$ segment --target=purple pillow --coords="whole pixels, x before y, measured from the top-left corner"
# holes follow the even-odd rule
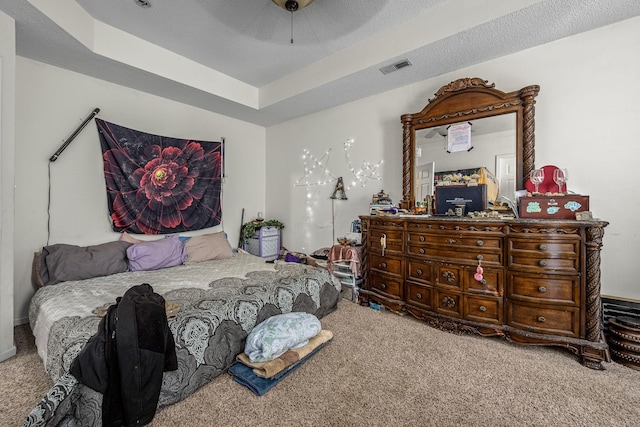
[[[186,259],[186,254],[184,244],[177,235],[175,235],[164,239],[134,244],[127,248],[127,256],[129,260],[129,271],[155,270],[183,264]]]

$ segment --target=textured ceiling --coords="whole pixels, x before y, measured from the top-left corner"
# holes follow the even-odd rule
[[[151,8],[141,8],[132,0],[106,1],[98,0],[0,0],[0,9],[15,19],[18,55],[54,65],[250,122],[267,126],[432,77],[595,28],[640,15],[640,0],[395,0],[319,0],[293,14],[293,44],[290,43],[292,15],[267,0],[150,0]],[[378,68],[408,57],[414,65],[384,76]]]

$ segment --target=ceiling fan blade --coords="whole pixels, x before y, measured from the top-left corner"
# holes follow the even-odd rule
[[[447,133],[447,128],[445,127],[437,127],[431,129],[425,134],[425,138],[428,139],[435,138],[433,137],[439,136],[446,137]]]

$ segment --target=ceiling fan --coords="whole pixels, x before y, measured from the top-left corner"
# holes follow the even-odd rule
[[[429,139],[433,138],[437,135],[442,136],[440,137],[445,137],[447,136],[447,132],[448,126],[440,126],[442,127],[437,127],[433,128],[426,133],[424,137],[424,138]]]
[[[272,0],[274,3],[283,9],[291,12],[291,36],[290,43],[293,44],[293,13],[307,6],[313,2],[313,0],[302,0],[298,1],[294,0]]]
[[[291,12],[294,12],[307,6],[314,1],[312,0],[302,0],[298,1],[294,0],[272,0],[275,4],[284,9]]]

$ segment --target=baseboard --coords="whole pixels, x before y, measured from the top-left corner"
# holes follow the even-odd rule
[[[20,317],[22,318],[18,318],[14,319],[14,326],[18,326],[29,323],[29,321],[28,317]]]
[[[1,353],[0,354],[0,362],[1,362],[10,358],[16,355],[16,349],[15,345],[5,351]]]

